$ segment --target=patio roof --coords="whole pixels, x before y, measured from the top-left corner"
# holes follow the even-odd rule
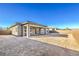
[[[37,22],[28,21],[23,23],[17,22],[8,28],[11,28],[17,25],[22,25],[31,24],[38,25],[44,27],[48,27],[46,26],[41,24],[35,23]]]

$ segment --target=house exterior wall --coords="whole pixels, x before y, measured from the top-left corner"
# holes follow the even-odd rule
[[[30,35],[35,35],[35,28],[31,27],[30,28]]]
[[[49,29],[46,29],[46,34],[49,34]]]
[[[43,28],[41,28],[40,33],[41,34],[45,34],[45,32]]]
[[[21,27],[23,27],[21,25],[17,25],[18,36],[21,36],[23,31]]]
[[[10,29],[10,30],[12,34],[13,35],[20,36],[21,34],[21,26],[19,25],[17,25],[11,28]]]
[[[16,25],[9,29],[11,30],[13,35],[20,36],[27,36],[27,34],[32,35],[37,35],[44,34],[48,34],[49,33],[49,29],[46,27],[41,26],[39,25],[31,24],[27,24],[23,25],[20,24]],[[27,25],[28,25],[28,26],[27,27]]]
[[[21,35],[26,36],[27,34],[27,27],[25,26],[23,26],[23,34]]]
[[[10,29],[12,33],[12,35],[18,35],[18,26],[15,26],[11,28]]]

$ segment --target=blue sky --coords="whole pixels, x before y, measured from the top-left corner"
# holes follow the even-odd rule
[[[79,4],[72,4],[74,3],[70,4],[63,4],[59,3],[59,4],[54,3],[48,4],[42,4],[38,3],[40,4],[36,3],[38,4],[0,4],[0,26],[3,27],[7,27],[15,23],[16,22],[26,22],[28,20],[42,24],[50,26],[58,27],[59,28],[63,28],[67,27],[72,28],[79,28]]]

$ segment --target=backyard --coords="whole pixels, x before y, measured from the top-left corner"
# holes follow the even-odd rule
[[[53,36],[55,37],[49,36],[38,36],[34,37],[36,36],[32,37],[31,36],[28,40],[26,37],[18,37],[10,35],[0,35],[0,55],[5,56],[64,56],[62,55],[67,56],[79,55],[79,48],[77,47],[79,47],[76,42],[76,41],[72,40],[68,40],[71,38],[63,37],[57,37]],[[72,44],[73,43],[75,44]]]

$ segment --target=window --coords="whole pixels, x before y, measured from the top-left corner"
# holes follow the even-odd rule
[[[24,30],[25,29],[28,27],[24,26]]]
[[[24,26],[24,32],[26,32],[27,28],[28,27]]]
[[[30,33],[33,29],[34,28],[30,28]]]

